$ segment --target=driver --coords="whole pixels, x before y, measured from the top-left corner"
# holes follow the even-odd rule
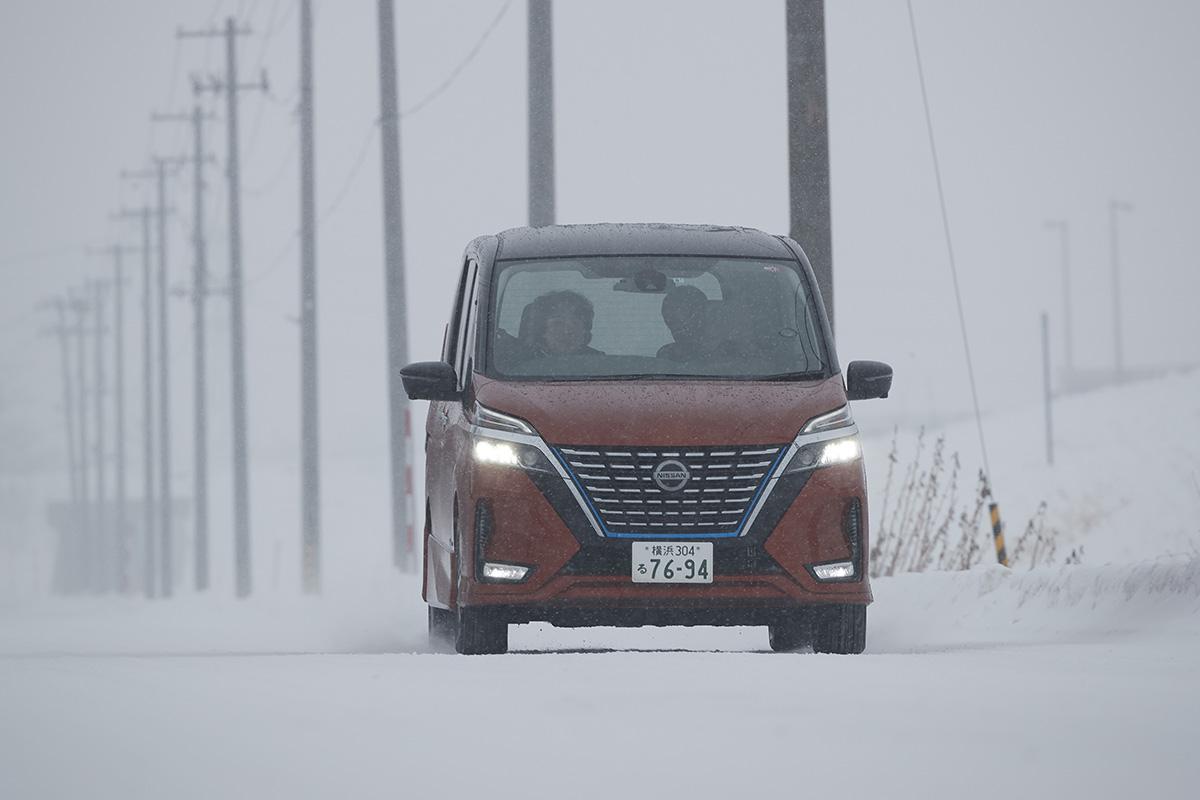
[[[534,355],[545,356],[573,355],[578,354],[602,355],[601,351],[589,346],[594,310],[590,301],[576,291],[563,290],[544,294],[533,300],[530,305],[533,324],[533,337],[532,348]]]

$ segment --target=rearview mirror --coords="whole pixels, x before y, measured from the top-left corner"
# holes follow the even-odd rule
[[[893,375],[892,367],[885,363],[873,361],[854,361],[849,364],[846,371],[846,392],[848,400],[861,400],[887,397],[890,391]]]
[[[407,365],[400,371],[406,393],[411,400],[454,400],[460,397],[457,385],[457,378],[453,365],[440,361],[434,362],[419,362]]]

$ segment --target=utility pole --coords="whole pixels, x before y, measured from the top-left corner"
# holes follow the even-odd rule
[[[528,22],[528,116],[529,226],[553,225],[555,221],[555,158],[554,135],[553,56],[552,0],[527,0]]]
[[[301,0],[300,9],[301,64],[300,75],[300,243],[301,413],[301,452],[302,588],[305,593],[318,593],[320,589],[320,498],[316,266],[316,231],[314,153],[313,46],[311,0]]]
[[[124,276],[123,255],[134,251],[138,248],[120,245],[112,245],[92,252],[111,256],[113,273],[111,283],[114,288],[113,360],[114,364],[114,400],[115,422],[114,429],[115,481],[114,509],[112,531],[112,545],[115,562],[109,577],[118,592],[127,594],[130,585],[129,574],[130,545],[127,490],[127,474],[125,418],[124,337],[124,291],[126,284]]]
[[[80,564],[79,577],[79,587],[84,590],[94,589],[94,585],[91,580],[95,554],[89,481],[90,466],[89,451],[91,445],[88,430],[88,415],[86,407],[87,390],[86,377],[86,329],[85,320],[88,309],[86,300],[72,292],[68,302],[75,316],[77,384],[79,388],[79,401],[76,406],[78,417],[80,472],[80,496],[79,533],[81,540],[79,551]]]
[[[207,86],[202,86],[196,91],[224,92],[226,96],[228,205],[229,209],[230,271],[229,284],[231,319],[232,415],[233,441],[235,572],[236,593],[238,597],[248,597],[252,590],[252,578],[249,499],[245,354],[243,296],[238,120],[238,92],[244,90],[268,90],[265,73],[257,84],[238,84],[236,37],[249,34],[249,30],[237,27],[233,17],[228,17],[223,30],[178,31],[178,38],[224,37],[226,49],[226,72],[224,80],[212,79]]]
[[[123,178],[137,180],[152,178],[156,181],[156,208],[154,212],[157,224],[157,269],[155,288],[157,297],[158,381],[158,473],[158,529],[159,578],[158,593],[164,597],[170,597],[173,589],[172,520],[171,490],[169,344],[167,292],[168,281],[166,216],[174,211],[166,203],[166,170],[169,165],[178,163],[180,159],[154,158],[154,169],[121,173]],[[144,244],[149,252],[148,218],[151,212],[147,209],[144,233]],[[151,551],[151,527],[147,526],[147,553]],[[147,473],[154,472],[148,450]],[[148,293],[146,315],[153,305]],[[148,254],[143,266],[149,270]],[[147,342],[146,353],[150,353],[150,346]],[[149,375],[149,361],[145,367]],[[143,319],[149,325],[149,316]],[[147,489],[152,488],[148,478]],[[143,279],[150,281],[147,273]],[[149,414],[146,425],[150,425]]]
[[[194,579],[196,591],[205,591],[209,585],[209,554],[207,432],[206,342],[206,300],[209,293],[204,208],[204,166],[213,160],[204,151],[204,121],[213,118],[202,111],[198,101],[189,114],[154,114],[153,121],[182,121],[192,124],[193,154],[189,160],[193,167],[193,253],[192,288],[194,347],[194,400],[193,404],[194,444]],[[204,87],[197,81],[193,81],[194,94],[200,95]]]
[[[411,502],[408,492],[410,486],[408,448],[408,401],[400,373],[408,358],[402,215],[402,196],[399,130],[399,110],[396,68],[394,7],[393,0],[378,0],[378,18],[381,112],[380,117],[385,250],[385,280],[388,344],[387,357],[387,377],[389,401],[393,557],[395,566],[403,570],[415,569],[412,524],[409,515]]]
[[[112,539],[107,517],[106,446],[105,427],[105,403],[104,336],[105,332],[104,305],[105,281],[93,280],[88,284],[93,296],[92,305],[94,312],[94,372],[93,391],[95,427],[96,497],[95,529],[94,533],[96,557],[91,567],[94,588],[98,591],[109,590],[112,573]]]
[[[788,123],[790,212],[790,236],[803,248],[811,263],[831,327],[835,319],[830,202],[830,175],[824,10],[824,0],[786,0]]]
[[[116,588],[121,594],[129,591],[129,536],[127,510],[124,387],[124,291],[125,287],[122,258],[123,248],[117,245],[112,247],[113,261],[114,313],[114,397],[116,416],[115,420],[116,492],[115,526]]]
[[[64,536],[65,553],[60,562],[63,571],[59,573],[59,590],[68,593],[77,591],[81,583],[80,548],[82,544],[79,533],[82,520],[79,484],[80,480],[76,450],[75,419],[75,403],[71,374],[68,336],[70,331],[67,319],[67,302],[61,297],[56,297],[50,302],[56,314],[57,323],[53,331],[59,343],[62,376],[64,420],[66,434],[71,515]]]
[[[1112,276],[1114,354],[1114,361],[1117,382],[1124,380],[1124,354],[1121,301],[1120,268],[1118,228],[1118,212],[1132,212],[1133,207],[1130,203],[1112,199],[1109,205],[1109,212]]]
[[[155,598],[157,591],[156,571],[157,563],[154,464],[154,433],[153,328],[152,321],[153,299],[151,256],[151,209],[148,205],[137,211],[122,210],[116,215],[120,218],[135,218],[141,221],[142,235],[142,339],[143,489],[143,592],[147,598]],[[124,178],[139,178],[143,173],[122,172]]]
[[[1064,370],[1069,380],[1074,374],[1073,343],[1072,333],[1073,329],[1071,299],[1070,264],[1070,237],[1069,222],[1065,220],[1047,220],[1044,224],[1048,230],[1057,231],[1060,235],[1063,306]]]
[[[159,451],[160,555],[161,563],[160,590],[163,597],[170,597],[173,592],[172,498],[171,477],[170,383],[169,376],[170,359],[168,315],[168,281],[166,203],[166,159],[156,159],[157,205],[157,232],[158,264],[157,283],[158,305],[159,411]]]

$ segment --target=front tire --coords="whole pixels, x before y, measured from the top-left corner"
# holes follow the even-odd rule
[[[842,654],[860,654],[865,650],[866,632],[866,605],[839,605],[817,610],[814,620],[813,651],[819,653]]]
[[[460,606],[457,612],[457,622],[455,644],[456,653],[468,655],[485,654],[505,654],[508,648],[508,624],[504,620],[495,618],[484,609],[465,607]]]
[[[808,620],[797,614],[793,614],[786,618],[768,626],[768,633],[770,646],[773,652],[795,652],[812,645],[812,627]]]

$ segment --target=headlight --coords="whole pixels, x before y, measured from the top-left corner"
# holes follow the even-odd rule
[[[853,435],[807,445],[799,448],[785,469],[785,474],[821,468],[855,461],[861,457],[861,449],[857,435]]]
[[[532,426],[522,419],[490,409],[477,403],[468,413],[468,417],[473,424],[474,440],[471,452],[476,463],[552,473],[556,470],[538,445],[541,441]]]
[[[827,442],[820,446],[820,452],[816,466],[822,467],[846,463],[856,460],[862,455],[858,437],[855,435]]]
[[[521,468],[532,471],[554,472],[553,466],[537,447],[516,442],[495,439],[477,434],[473,447],[473,457],[477,463],[500,466]]]
[[[483,463],[512,466],[520,464],[516,446],[510,443],[487,439],[479,439],[475,441],[474,456],[476,461]]]
[[[785,469],[785,474],[799,472],[853,462],[861,457],[861,447],[855,426],[848,405],[814,418],[807,423],[795,440],[798,449]]]

